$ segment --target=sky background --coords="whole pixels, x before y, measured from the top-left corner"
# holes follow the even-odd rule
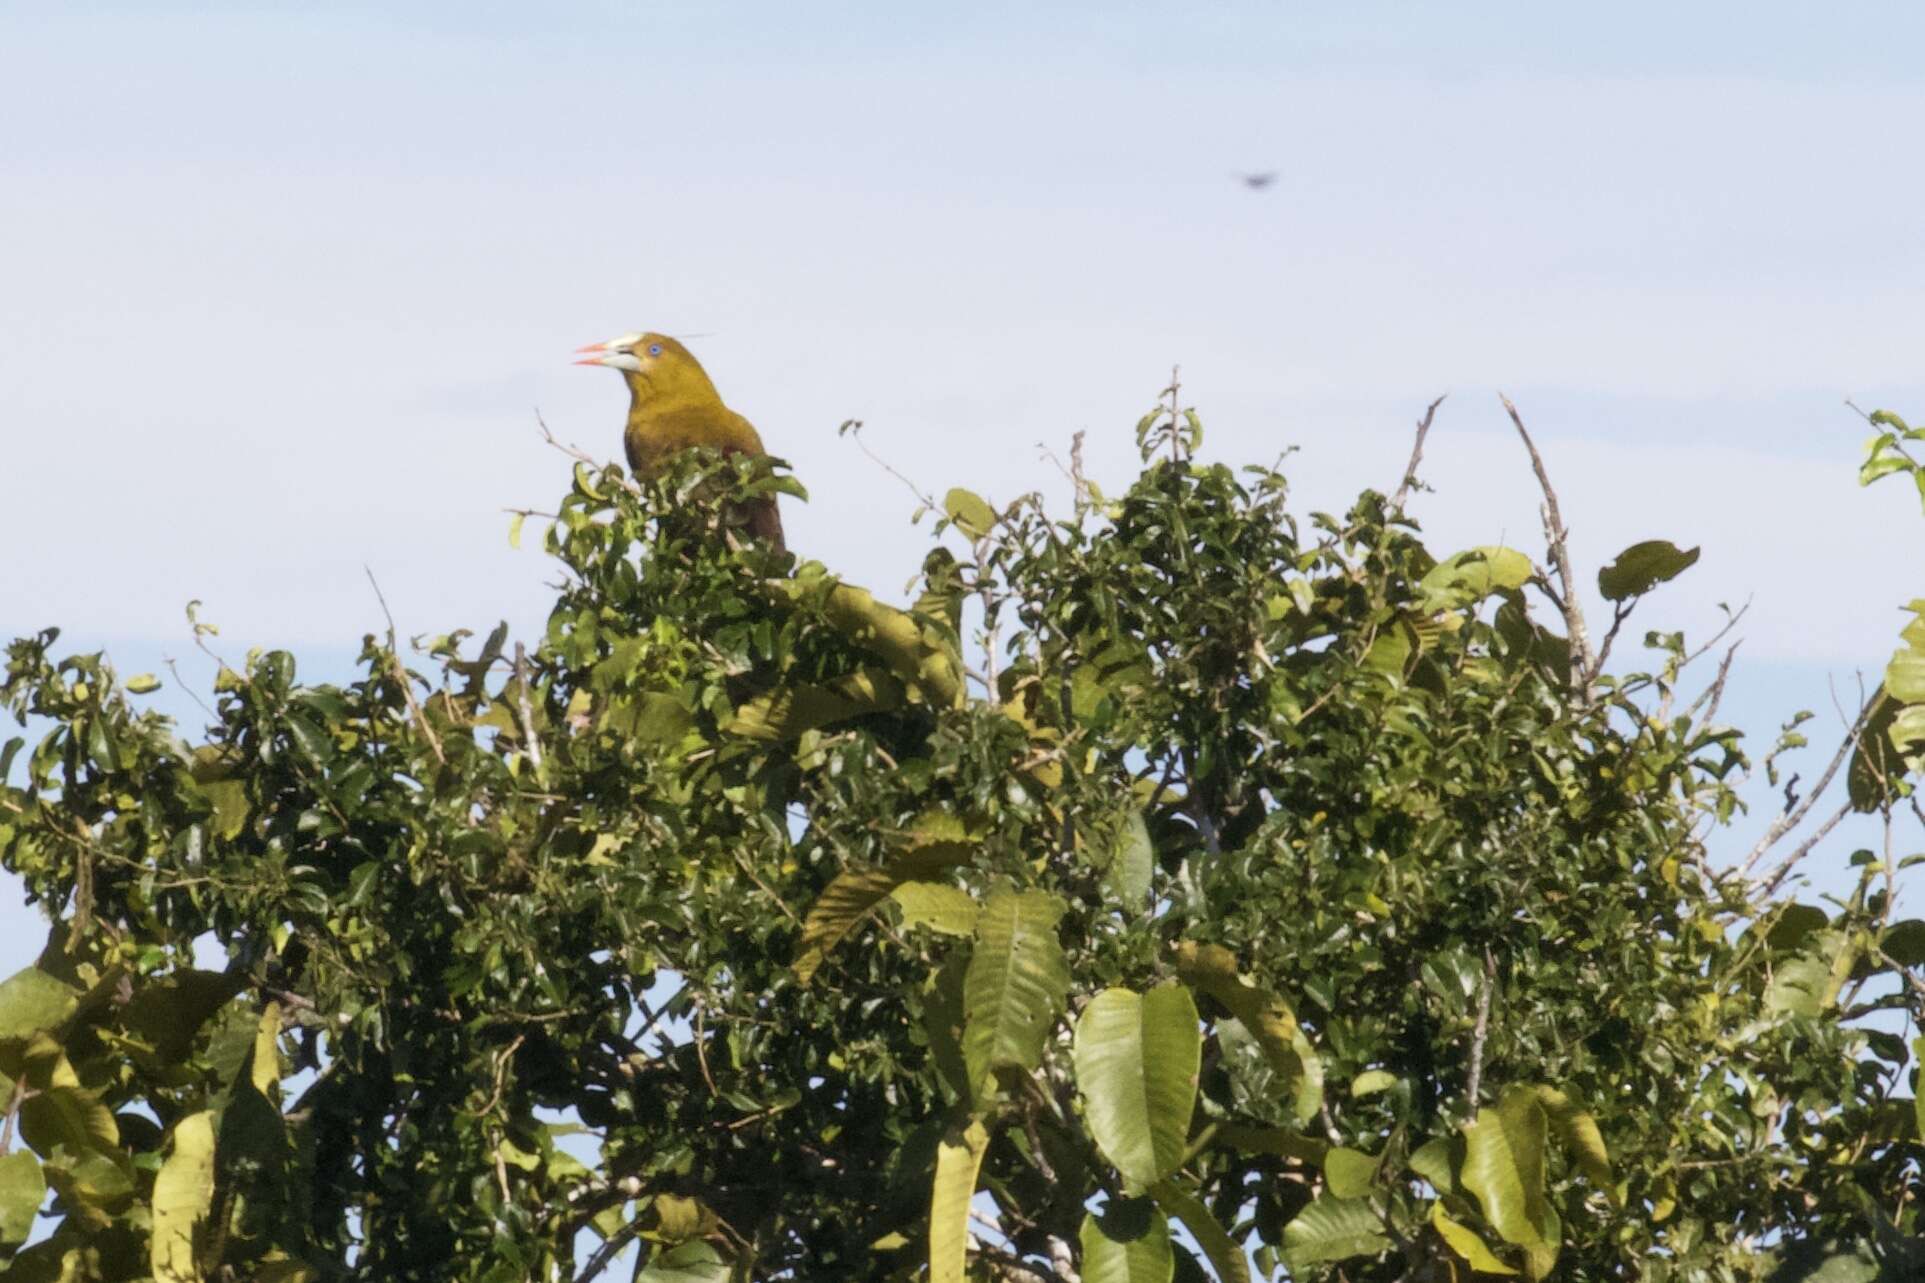
[[[1037,451],[1087,429],[1091,474],[1113,489],[1133,472],[1132,426],[1179,362],[1213,459],[1266,463],[1287,447],[1304,508],[1341,508],[1362,485],[1394,488],[1422,405],[1445,391],[1415,510],[1439,551],[1504,540],[1540,552],[1533,480],[1496,398],[1507,390],[1531,424],[1561,492],[1583,576],[1643,537],[1704,546],[1700,566],[1646,604],[1644,624],[1709,632],[1721,602],[1753,601],[1728,711],[1765,736],[1793,709],[1855,703],[1854,673],[1877,678],[1920,581],[1918,499],[1896,482],[1862,492],[1854,475],[1864,428],[1844,400],[1925,418],[1925,171],[1915,162],[1925,10],[1915,6],[1372,4],[710,4],[172,5],[0,6],[0,620],[4,637],[59,624],[75,647],[108,647],[130,674],[172,655],[203,689],[214,669],[193,651],[182,607],[197,597],[228,655],[283,645],[316,677],[337,677],[381,615],[363,567],[377,575],[404,634],[541,625],[552,575],[538,551],[508,548],[504,507],[552,505],[569,466],[536,435],[537,410],[561,437],[614,456],[627,397],[615,375],[568,364],[577,345],[641,327],[681,334],[814,496],[784,511],[792,546],[888,593],[910,577],[926,547],[909,494],[836,434],[843,421],[929,491],[964,484],[998,501],[1061,482]],[[0,886],[0,969],[29,960],[40,930]],[[194,712],[170,680],[160,706]],[[1276,170],[1262,193],[1232,175]]]

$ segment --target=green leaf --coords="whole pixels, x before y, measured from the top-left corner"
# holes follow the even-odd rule
[[[201,1283],[203,1276],[195,1250],[196,1228],[212,1208],[215,1164],[214,1112],[205,1110],[183,1117],[173,1128],[170,1151],[155,1177],[152,1200],[151,1268],[158,1283]]]
[[[23,1149],[0,1156],[0,1245],[15,1245],[25,1242],[31,1233],[46,1192],[46,1179],[39,1160],[33,1153]]]
[[[1384,1234],[1382,1221],[1368,1199],[1339,1199],[1325,1193],[1306,1205],[1284,1228],[1283,1247],[1292,1275],[1302,1273],[1311,1265],[1363,1256],[1375,1257],[1390,1249],[1392,1241]]]
[[[1349,1147],[1333,1146],[1324,1155],[1323,1168],[1327,1187],[1332,1195],[1344,1199],[1365,1197],[1373,1190],[1380,1163],[1379,1159],[1369,1154]]]
[[[162,684],[155,674],[149,673],[143,673],[128,678],[125,683],[126,690],[132,694],[145,694],[150,693],[160,688]]]
[[[1165,1214],[1181,1221],[1202,1249],[1216,1272],[1219,1283],[1249,1283],[1250,1276],[1247,1258],[1241,1245],[1232,1239],[1215,1216],[1194,1192],[1167,1179],[1152,1186],[1150,1193]]]
[[[1131,1190],[1145,1190],[1174,1172],[1185,1151],[1195,1104],[1202,1043],[1197,1010],[1187,987],[1169,983],[1139,995],[1125,988],[1106,989],[1090,1002],[1077,1021],[1072,1052],[1077,1085],[1085,1100],[1087,1125],[1101,1152],[1114,1164]]]
[[[1614,1204],[1618,1202],[1608,1150],[1594,1116],[1579,1107],[1563,1092],[1544,1084],[1531,1088],[1537,1100],[1544,1110],[1554,1132],[1586,1178],[1596,1189],[1610,1197]]]
[[[1617,602],[1643,595],[1659,584],[1672,580],[1699,560],[1700,548],[1681,550],[1667,540],[1651,540],[1635,544],[1621,552],[1611,564],[1600,571],[1598,577],[1599,592],[1606,600]]]
[[[943,504],[944,511],[957,526],[973,539],[981,538],[988,534],[996,522],[995,513],[988,503],[974,493],[962,488],[951,488],[944,497]]]
[[[526,514],[522,512],[517,512],[512,515],[508,533],[508,541],[511,548],[518,550],[521,545],[521,537]]]
[[[39,1033],[51,1031],[63,1023],[75,1010],[82,995],[82,990],[30,965],[0,984],[0,1042],[24,1041]]]
[[[1810,954],[1796,954],[1773,961],[1771,976],[1764,995],[1764,1004],[1769,1011],[1805,1017],[1816,1017],[1824,1010],[1831,977],[1830,966],[1826,961]]]
[[[1882,685],[1869,697],[1863,726],[1847,775],[1848,796],[1854,808],[1861,812],[1875,811],[1896,795],[1898,784],[1906,772],[1905,764],[1893,746],[1889,736],[1894,722],[1905,706],[1889,696]]]
[[[1897,650],[1889,662],[1884,677],[1884,688],[1894,698],[1908,705],[1925,701],[1925,652],[1909,647]]]
[[[1349,1094],[1352,1099],[1359,1099],[1391,1089],[1397,1086],[1400,1080],[1396,1074],[1380,1069],[1363,1071],[1353,1079],[1349,1088]]]
[[[947,883],[912,881],[896,886],[890,893],[902,909],[904,927],[923,926],[944,935],[967,936],[975,932],[981,909],[980,905],[966,889]]]
[[[967,1278],[968,1218],[980,1168],[990,1138],[981,1118],[971,1118],[965,1127],[953,1131],[939,1143],[930,1211],[930,1283],[964,1283]]]
[[[1478,1199],[1486,1220],[1505,1241],[1530,1247],[1555,1242],[1555,1216],[1545,1197],[1545,1151],[1549,1119],[1531,1088],[1507,1088],[1497,1107],[1480,1109],[1474,1121],[1463,1128],[1466,1150],[1461,1176],[1464,1187]]]
[[[884,669],[864,669],[827,684],[784,687],[740,705],[726,727],[728,733],[766,742],[790,742],[808,732],[856,717],[898,709],[906,700],[906,687],[898,677]]]
[[[1523,553],[1501,546],[1483,546],[1453,555],[1434,567],[1420,582],[1426,606],[1431,609],[1453,609],[1476,603],[1497,592],[1517,589],[1528,583],[1535,571],[1530,559]]]
[[[915,846],[893,857],[886,865],[848,870],[838,875],[808,908],[792,968],[798,979],[806,985],[829,954],[870,912],[904,882],[923,879],[966,862],[975,853],[972,845],[943,841]]]
[[[1434,1137],[1420,1146],[1410,1154],[1407,1164],[1410,1170],[1428,1182],[1441,1194],[1454,1193],[1456,1188],[1456,1168],[1461,1159],[1456,1152],[1458,1141],[1451,1137]]]
[[[1515,1275],[1518,1271],[1498,1258],[1474,1231],[1446,1216],[1441,1199],[1431,1205],[1430,1223],[1452,1251],[1479,1273],[1500,1275]]]
[[[1413,626],[1403,619],[1392,619],[1385,624],[1359,662],[1362,668],[1377,673],[1400,685],[1403,681],[1415,656],[1421,651],[1421,640]]]
[[[1913,1110],[1916,1129],[1915,1140],[1925,1141],[1925,1068],[1922,1068],[1914,1082]],[[1915,1065],[1925,1066],[1925,1034],[1913,1040],[1912,1047]]]
[[[1130,806],[1109,837],[1109,859],[1103,868],[1103,884],[1116,899],[1129,907],[1140,907],[1149,894],[1149,881],[1155,870],[1157,853],[1149,841],[1149,825],[1143,821],[1142,809]]]
[[[1280,997],[1240,978],[1235,955],[1223,947],[1183,941],[1177,947],[1177,974],[1186,984],[1222,1003],[1255,1038],[1281,1080],[1293,1120],[1301,1123],[1318,1114],[1322,1098],[1323,1073],[1321,1061],[1303,1033],[1292,1009]]]
[[[195,787],[208,801],[212,809],[212,829],[220,839],[232,841],[243,830],[250,811],[244,782],[237,778],[213,778],[197,781]]]
[[[118,1153],[119,1130],[115,1115],[101,1100],[98,1092],[71,1085],[54,1085],[42,1089],[27,1097],[19,1107],[20,1132],[34,1148],[44,1154],[62,1145],[77,1153],[93,1151]]]
[[[1899,966],[1915,967],[1925,963],[1925,920],[1915,919],[1905,919],[1894,923],[1881,934],[1879,948]]]
[[[1167,1221],[1148,1199],[1112,1199],[1100,1213],[1086,1213],[1080,1236],[1083,1283],[1169,1283],[1174,1273],[1175,1263]]]
[[[702,1240],[691,1240],[657,1252],[651,1256],[646,1267],[634,1276],[638,1283],[727,1283],[731,1276],[730,1266],[710,1244]]]
[[[1039,1065],[1046,1036],[1063,1009],[1071,977],[1055,928],[1066,907],[1058,897],[1041,892],[1002,889],[992,893],[981,912],[965,982],[965,1020],[963,1047],[972,1094],[981,1093],[991,1072],[1002,1065],[1028,1072]]]
[[[163,1065],[176,1065],[188,1056],[204,1024],[219,1012],[246,986],[246,975],[187,969],[140,986],[124,1009],[126,1023],[152,1046],[155,1059]]]

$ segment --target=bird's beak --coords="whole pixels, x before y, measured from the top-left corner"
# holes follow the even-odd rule
[[[599,365],[637,373],[642,369],[640,360],[634,356],[631,349],[641,336],[632,332],[601,343],[588,344],[576,350],[579,357],[574,363],[580,365]]]

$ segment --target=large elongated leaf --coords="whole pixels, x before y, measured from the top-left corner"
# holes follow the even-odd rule
[[[1614,1204],[1620,1202],[1612,1177],[1609,1153],[1595,1119],[1590,1113],[1582,1109],[1563,1092],[1544,1084],[1531,1088],[1554,1132],[1580,1170],[1595,1188],[1609,1196]]]
[[[880,658],[893,674],[907,682],[930,703],[939,707],[959,706],[964,697],[962,666],[953,642],[909,613],[877,601],[870,592],[828,577],[819,563],[808,563],[791,578],[761,580],[757,586],[776,600],[789,604],[812,603],[820,609],[825,620],[850,641]]]
[[[1154,867],[1154,849],[1145,818],[1140,808],[1132,806],[1119,813],[1093,821],[1085,843],[1090,863],[1102,873],[1105,887],[1113,898],[1128,910],[1141,910],[1151,889]]]
[[[1097,1145],[1135,1191],[1147,1189],[1173,1172],[1184,1154],[1195,1104],[1201,1047],[1198,1013],[1187,987],[1165,984],[1142,996],[1122,987],[1105,990],[1089,1003],[1077,1023],[1073,1052],[1077,1083],[1086,1101],[1088,1127]]]
[[[170,1152],[155,1177],[152,1202],[152,1233],[149,1259],[156,1279],[163,1283],[200,1283],[203,1277],[195,1251],[195,1229],[212,1208],[214,1188],[215,1133],[213,1111],[201,1111],[182,1118],[174,1127]]]
[[[1518,1271],[1498,1258],[1472,1229],[1451,1219],[1443,1210],[1443,1203],[1440,1199],[1432,1205],[1430,1219],[1434,1228],[1452,1251],[1479,1273],[1501,1275],[1515,1275]]]
[[[1221,946],[1184,941],[1177,948],[1178,976],[1193,988],[1210,996],[1230,1010],[1256,1040],[1278,1075],[1292,1116],[1299,1123],[1315,1116],[1322,1100],[1323,1074],[1321,1061],[1301,1029],[1289,1004],[1270,991],[1244,981],[1238,973],[1235,955]]]
[[[1310,1202],[1285,1226],[1283,1248],[1293,1274],[1300,1274],[1310,1265],[1362,1256],[1378,1256],[1393,1245],[1384,1232],[1382,1221],[1367,1199],[1340,1199],[1326,1194]]]
[[[732,734],[770,742],[789,742],[812,730],[860,716],[900,708],[906,697],[906,686],[896,675],[881,669],[864,669],[827,684],[784,687],[740,705],[725,729]]]
[[[1550,1119],[1531,1088],[1514,1086],[1505,1091],[1497,1107],[1480,1109],[1474,1121],[1464,1127],[1466,1149],[1461,1182],[1478,1200],[1487,1221],[1505,1241],[1529,1247],[1555,1244],[1557,1230],[1554,1213],[1545,1197],[1545,1151]]]
[[[1071,976],[1055,928],[1066,906],[1047,892],[1004,890],[993,893],[982,908],[964,987],[965,1017],[963,1048],[972,1094],[979,1096],[990,1073],[1000,1065],[1031,1071],[1039,1065],[1047,1032],[1063,1010]]]
[[[990,1138],[980,1118],[972,1118],[965,1126],[946,1137],[939,1143],[930,1212],[930,1283],[963,1283],[967,1276],[968,1218],[982,1160]]]
[[[1100,1213],[1087,1213],[1080,1234],[1083,1283],[1168,1283],[1173,1277],[1175,1262],[1166,1218],[1147,1200],[1112,1200]]]
[[[818,896],[806,914],[793,969],[798,979],[807,984],[832,950],[882,901],[904,882],[925,879],[970,860],[975,848],[963,841],[937,840],[916,845],[880,865],[847,870],[836,877]]]
[[[1152,1187],[1151,1194],[1165,1213],[1181,1221],[1202,1249],[1216,1272],[1219,1283],[1250,1283],[1248,1262],[1242,1247],[1229,1235],[1204,1203],[1190,1190],[1178,1185],[1174,1180],[1163,1180]]]

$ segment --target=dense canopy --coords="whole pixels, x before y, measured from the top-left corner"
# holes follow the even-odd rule
[[[1544,565],[1515,549],[1428,550],[1397,493],[1298,518],[1281,472],[1199,461],[1200,428],[1175,394],[1138,426],[1144,470],[1114,497],[1075,474],[1071,511],[953,491],[939,501],[919,596],[904,610],[732,529],[729,506],[797,488],[756,460],[691,451],[645,482],[581,465],[544,538],[566,577],[540,639],[450,632],[413,654],[369,636],[352,683],[306,684],[289,653],[261,652],[223,669],[209,726],[185,737],[98,655],[61,655],[53,629],[11,644],[2,694],[33,733],[6,746],[0,856],[58,920],[39,964],[0,985],[0,1253],[20,1280],[590,1279],[636,1268],[643,1279],[1468,1279],[1474,1274],[1593,1280],[1917,1277],[1921,1148],[1910,1034],[1925,986],[1925,923],[1892,914],[1901,850],[1859,851],[1849,896],[1795,899],[1799,861],[1848,859],[1805,838],[1819,816],[1794,789],[1777,843],[1744,868],[1713,865],[1706,844],[1737,813],[1737,781],[1803,744],[1796,726],[1752,749],[1716,720],[1724,652],[1660,629],[1635,653],[1629,608],[1686,572],[1696,553],[1656,540],[1629,548],[1599,578],[1614,619],[1585,628],[1553,499]],[[1842,757],[1857,807],[1910,823],[1909,755],[1925,733],[1925,624],[1916,624]],[[1884,415],[1866,478],[1907,471],[1917,432]]]

